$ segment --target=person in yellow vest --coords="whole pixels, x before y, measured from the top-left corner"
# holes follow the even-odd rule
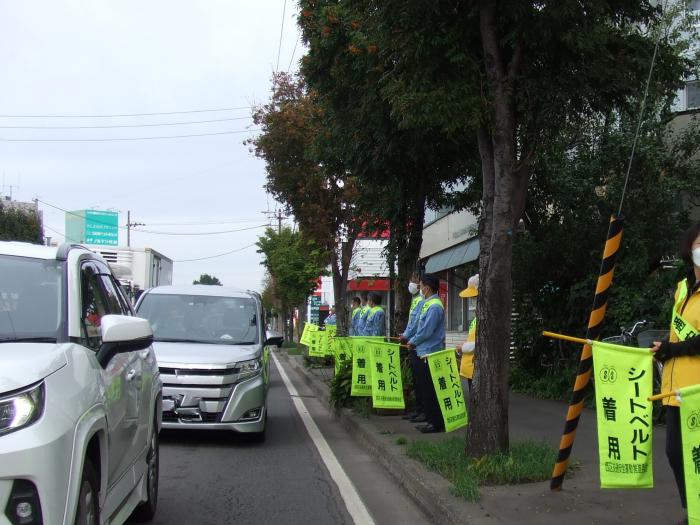
[[[352,300],[352,305],[351,318],[349,332],[349,336],[354,336],[359,335],[358,330],[358,325],[361,313],[361,301],[359,297],[354,297]]]
[[[399,338],[400,344],[406,345],[408,341],[415,333],[417,328],[419,315],[421,311],[423,298],[419,290],[420,275],[414,272],[410,279],[408,286],[408,290],[412,297],[409,312],[408,321],[405,329]],[[420,359],[415,352],[409,352],[409,356],[412,373],[415,402],[415,407],[414,411],[403,416],[404,419],[408,419],[412,422],[419,423],[426,422],[422,394],[415,381],[420,365]]]
[[[668,342],[654,342],[651,349],[656,359],[664,362],[661,392],[669,392],[691,385],[700,384],[700,337],[696,337],[700,332],[700,222],[684,232],[680,245],[680,254],[687,267],[687,277],[678,283],[675,294],[673,309],[671,315],[671,328]],[[675,477],[683,509],[687,508],[681,439],[680,404],[675,395],[664,399],[663,403],[666,407],[666,454]],[[687,519],[680,523],[688,523]]]
[[[456,347],[457,354],[461,356],[460,367],[460,376],[467,380],[468,388],[470,392],[474,369],[474,355],[476,336],[477,319],[476,315],[469,326],[466,342]],[[479,279],[479,275],[475,274],[469,278],[467,287],[458,294],[463,298],[474,298],[478,296]]]

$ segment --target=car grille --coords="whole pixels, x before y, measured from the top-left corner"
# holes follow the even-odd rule
[[[160,373],[163,384],[163,421],[167,423],[216,423],[221,422],[222,416],[235,385],[248,377],[240,374],[238,368],[218,369],[196,369],[161,367]]]

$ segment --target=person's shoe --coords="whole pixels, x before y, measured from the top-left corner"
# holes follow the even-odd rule
[[[410,422],[415,423],[423,423],[427,421],[426,416],[423,414],[419,414],[414,417],[410,419]]]
[[[417,417],[418,414],[414,412],[412,413],[406,414],[402,416],[402,419],[407,420],[411,420],[416,417]]]
[[[420,432],[425,433],[439,433],[444,431],[441,428],[437,427],[430,423],[429,423],[419,429]]]

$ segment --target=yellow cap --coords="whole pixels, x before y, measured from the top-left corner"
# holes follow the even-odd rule
[[[460,297],[465,298],[476,297],[478,294],[479,278],[479,274],[475,274],[469,278],[468,283],[468,287],[461,291],[459,294]]]

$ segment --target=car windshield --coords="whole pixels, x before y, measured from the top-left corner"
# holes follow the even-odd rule
[[[138,308],[138,315],[149,320],[153,329],[155,341],[168,342],[193,342],[230,345],[253,344],[258,343],[258,331],[257,308],[255,300],[247,298],[193,295],[182,295],[149,293],[143,299]]]
[[[63,282],[61,263],[55,260],[50,260],[0,255],[0,342],[31,341],[56,341],[60,324]]]

